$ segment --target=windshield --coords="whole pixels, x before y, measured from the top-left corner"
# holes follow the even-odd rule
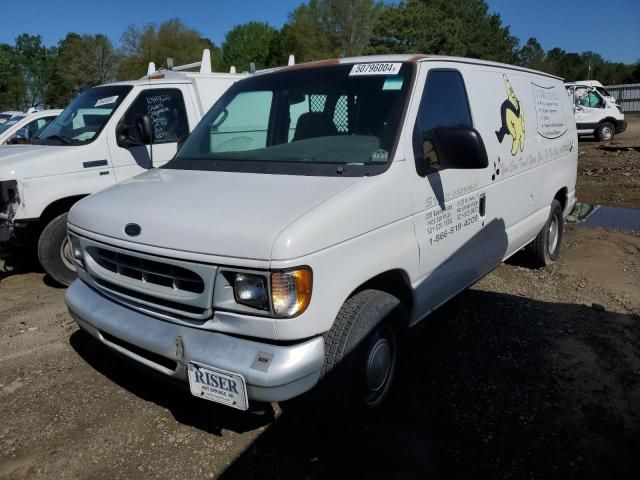
[[[14,116],[10,118],[11,119],[5,121],[4,123],[0,124],[0,134],[3,133],[12,127],[17,123],[24,118],[26,117],[22,116]]]
[[[413,74],[413,65],[398,63],[376,63],[372,64],[351,64],[295,69],[257,75],[237,83],[219,100],[198,125],[178,154],[165,168],[323,175],[343,174],[348,175],[367,175],[385,171],[395,146]]]
[[[0,124],[4,123],[5,122],[13,115],[9,114],[0,113]]]
[[[132,88],[131,86],[119,86],[111,86],[97,87],[86,91],[73,100],[61,114],[41,133],[39,143],[50,145],[79,145],[89,143],[96,138],[113,113]]]

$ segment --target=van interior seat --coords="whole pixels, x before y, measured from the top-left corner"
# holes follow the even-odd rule
[[[292,141],[297,141],[317,137],[338,135],[337,129],[331,117],[323,112],[308,112],[301,115],[297,122],[295,132]]]

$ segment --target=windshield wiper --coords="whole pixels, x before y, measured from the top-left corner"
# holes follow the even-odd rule
[[[49,136],[44,140],[55,139],[59,140],[68,145],[71,145],[74,141],[68,137],[61,135],[56,134]]]

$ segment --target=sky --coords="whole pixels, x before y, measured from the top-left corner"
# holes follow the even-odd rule
[[[0,43],[12,43],[20,33],[39,34],[47,46],[56,45],[68,32],[85,33],[104,33],[117,43],[123,31],[131,24],[141,26],[151,22],[158,23],[171,18],[179,18],[187,25],[196,29],[219,45],[223,42],[225,33],[236,25],[250,21],[265,21],[278,28],[287,21],[288,13],[300,4],[302,0],[113,0],[108,1],[84,0],[32,0],[28,2],[17,0],[3,0],[0,28]],[[512,33],[524,44],[530,36],[536,37],[546,51],[557,46],[569,52],[595,51],[608,60],[632,63],[640,59],[640,0],[580,0],[488,0],[491,11],[500,14],[505,25],[509,25]]]

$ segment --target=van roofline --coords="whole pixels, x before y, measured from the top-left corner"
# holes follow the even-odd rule
[[[175,72],[168,70],[162,70],[154,73],[154,75],[162,75],[162,77],[154,78],[150,78],[146,75],[140,79],[112,82],[99,85],[97,87],[110,86],[132,86],[160,84],[188,84],[193,83],[193,80],[202,78],[211,79],[232,79],[239,80],[249,75],[242,73],[215,72],[211,73],[189,72]]]
[[[377,55],[337,58],[311,62],[301,63],[295,65],[273,68],[275,69],[264,70],[258,73],[267,73],[273,71],[282,71],[306,68],[313,68],[341,64],[369,63],[376,62],[407,62],[418,63],[432,61],[442,61],[494,67],[519,71],[564,81],[562,77],[523,67],[492,61],[463,57],[440,55],[412,54],[391,54],[389,55]]]

